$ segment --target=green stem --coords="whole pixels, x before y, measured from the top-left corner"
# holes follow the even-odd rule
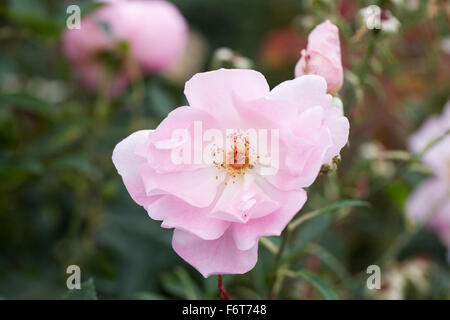
[[[325,207],[308,212],[293,220],[287,227],[288,231],[291,232],[293,231],[304,222],[321,214],[328,213],[332,212],[339,209],[354,207],[359,206],[364,207],[368,207],[371,205],[365,201],[355,200],[343,200],[345,201],[338,202]]]
[[[283,231],[281,243],[277,253],[276,252],[275,259],[273,273],[269,287],[269,299],[275,299],[277,294],[276,293],[274,289],[275,289],[275,284],[279,275],[279,269],[282,256],[287,244],[288,237],[290,233],[288,229],[286,229]]]

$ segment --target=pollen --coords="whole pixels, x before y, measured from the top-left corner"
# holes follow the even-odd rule
[[[245,175],[246,171],[253,169],[257,159],[257,157],[251,145],[250,140],[244,133],[237,131],[227,137],[227,144],[224,150],[218,150],[214,151],[214,157],[219,151],[221,156],[221,160],[214,163],[219,168],[225,170],[233,179],[241,175]]]

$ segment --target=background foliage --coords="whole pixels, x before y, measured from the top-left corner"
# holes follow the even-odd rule
[[[330,19],[339,26],[346,72],[341,98],[351,123],[350,144],[342,153],[342,161],[337,170],[321,175],[308,192],[309,199],[301,214],[339,204],[306,221],[284,238],[274,238],[260,245],[258,265],[246,275],[224,276],[225,283],[232,298],[257,299],[272,297],[295,299],[325,298],[360,299],[381,298],[385,291],[373,292],[366,290],[366,268],[373,263],[381,266],[383,276],[391,273],[408,278],[408,284],[402,292],[401,298],[450,299],[450,270],[445,258],[445,249],[434,234],[425,229],[414,228],[404,214],[404,203],[409,193],[426,176],[407,161],[385,155],[386,150],[405,150],[408,137],[426,117],[441,110],[450,94],[449,13],[444,7],[445,1],[418,1],[418,8],[410,8],[411,1],[378,1],[379,5],[390,10],[402,25],[397,32],[365,31],[358,9],[377,1],[224,0],[175,0],[176,4],[202,42],[205,58],[199,60],[199,72],[215,68],[213,52],[220,47],[228,47],[251,60],[255,69],[264,73],[272,87],[280,82],[293,77],[293,70],[310,30],[325,19]],[[173,252],[170,245],[171,231],[163,229],[131,200],[111,162],[111,153],[116,143],[137,129],[154,128],[171,109],[184,104],[183,83],[163,75],[152,75],[137,83],[115,100],[87,92],[79,86],[61,52],[59,37],[65,26],[67,1],[5,0],[0,3],[0,297],[7,299],[52,299],[71,298],[66,288],[66,267],[72,263],[81,266],[84,291],[72,298],[153,299],[188,298],[218,298],[216,277],[205,279]],[[417,273],[409,280],[405,266],[419,257],[419,273],[424,271],[425,287],[417,283]],[[274,270],[281,270],[288,264],[297,272],[280,277]],[[79,1],[84,15],[95,7],[91,1]],[[275,255],[281,246],[285,248],[283,256]],[[362,201],[353,203],[341,202],[349,199]]]

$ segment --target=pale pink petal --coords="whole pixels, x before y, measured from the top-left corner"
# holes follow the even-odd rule
[[[247,250],[239,250],[234,242],[233,237],[230,231],[225,232],[223,236],[216,240],[203,240],[190,233],[176,229],[173,234],[172,245],[176,253],[195,268],[206,278],[211,275],[220,274],[242,274],[247,272],[253,268],[257,262],[258,248],[257,244]]]
[[[406,210],[413,221],[425,222],[432,216],[433,212],[437,205],[443,204],[446,197],[450,191],[450,184],[445,179],[431,178],[422,183],[418,188],[414,190],[408,199],[406,206]]]
[[[254,177],[247,173],[246,176],[235,179],[233,181],[229,180],[221,194],[213,209],[211,209],[211,217],[214,217],[229,221],[242,223],[254,218],[264,216],[271,213],[279,208],[284,203],[279,203],[270,198],[271,194],[265,194],[254,182]]]
[[[293,126],[292,130],[294,135],[312,143],[315,143],[320,132],[321,131],[324,119],[324,108],[320,106],[316,106],[306,110],[297,117],[293,122]]]
[[[171,195],[164,195],[146,208],[150,217],[156,220],[163,220],[162,227],[167,228],[175,228],[192,233],[204,240],[212,240],[221,237],[230,225],[230,222],[213,218],[208,216],[209,210],[191,206],[185,202]]]
[[[330,136],[332,140],[332,144],[325,154],[324,159],[324,164],[330,162],[335,156],[339,155],[342,148],[346,145],[348,140],[349,134],[350,125],[348,119],[345,117],[340,117],[336,118],[331,118],[325,121],[325,125],[327,126],[330,131]]]
[[[434,174],[442,177],[445,179],[449,179],[450,175],[450,134],[445,137],[433,145],[422,157],[422,162],[430,168],[432,169]]]
[[[159,197],[148,197],[146,193],[144,184],[140,175],[139,168],[141,164],[145,163],[145,159],[137,155],[135,151],[138,147],[144,144],[149,135],[153,131],[149,130],[141,130],[132,134],[117,144],[112,155],[112,160],[119,174],[120,174],[129,193],[135,202],[142,206],[146,206],[157,199]]]
[[[428,118],[423,124],[410,138],[408,142],[409,149],[415,153],[419,153],[425,150],[425,149],[432,141],[441,137],[450,130],[450,101],[448,101],[445,106],[442,115],[434,115]]]
[[[406,209],[409,216],[413,221],[420,223],[426,223],[439,237],[444,245],[450,250],[450,182],[447,178],[435,177],[436,178],[431,178],[422,183],[410,196],[407,201]]]
[[[301,112],[313,107],[320,106],[324,108],[333,107],[331,95],[326,94],[327,85],[325,79],[316,75],[305,75],[292,80],[288,80],[283,82],[271,90],[269,97],[274,100],[287,101],[295,105]]]
[[[330,147],[332,143],[329,130],[326,128],[320,131],[320,135],[315,144],[311,144],[304,141],[300,138],[293,136],[289,139],[296,139],[295,143],[290,143],[291,147],[287,146],[282,156],[280,163],[280,168],[275,175],[265,177],[267,181],[268,181],[281,190],[295,190],[301,188],[310,186],[316,178],[324,161],[325,154]]]
[[[202,208],[207,207],[212,203],[216,196],[218,186],[222,183],[225,178],[225,173],[215,168],[215,167],[200,169],[192,171],[184,171],[172,173],[158,173],[147,164],[143,164],[141,168],[140,172],[145,185],[146,191],[148,195],[171,194],[185,201],[190,205]]]
[[[288,123],[298,115],[298,111],[296,105],[282,100],[277,100],[266,98],[268,97],[248,101],[241,98],[239,96],[233,95],[234,105],[239,116],[239,120],[240,128],[245,129],[271,129],[284,130],[286,126],[281,124]]]
[[[165,173],[190,170],[195,170],[206,166],[202,159],[203,151],[201,150],[203,137],[202,133],[209,129],[218,127],[217,122],[207,113],[199,109],[188,107],[179,107],[172,111],[160,124],[155,131],[153,131],[147,143],[138,150],[139,154],[147,159],[150,166],[159,173]],[[181,151],[181,149],[188,150],[190,154],[188,163],[178,163],[173,160],[173,152]],[[174,141],[177,130],[185,130],[189,139],[182,144],[178,144],[179,141]],[[200,156],[198,164],[195,155],[197,151]],[[196,128],[199,128],[199,137],[195,132]]]
[[[410,150],[416,153],[422,152],[427,146],[431,142],[435,139],[440,137],[445,131],[442,129],[440,116],[433,116],[428,118],[425,122],[410,138],[408,144]]]
[[[260,218],[250,220],[246,223],[233,223],[231,228],[234,239],[238,248],[242,250],[245,250],[252,247],[257,244],[259,237],[268,236],[279,236],[286,226],[296,214],[303,206],[307,198],[306,192],[302,189],[296,191],[282,192],[266,184],[267,192],[271,192],[273,198],[277,199],[279,203],[283,203],[282,207],[270,214]]]
[[[238,119],[233,102],[233,93],[245,100],[251,100],[261,98],[267,95],[269,91],[269,87],[263,75],[257,71],[240,69],[220,69],[214,71],[196,74],[186,83],[184,92],[191,107],[203,109],[211,114],[221,123],[224,128],[234,128],[238,123]]]

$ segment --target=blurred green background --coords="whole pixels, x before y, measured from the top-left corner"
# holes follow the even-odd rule
[[[347,199],[366,201],[370,206],[340,209],[311,219],[300,227],[289,240],[283,261],[314,273],[342,299],[363,299],[382,298],[390,288],[375,292],[366,290],[366,268],[372,264],[379,264],[383,274],[406,278],[400,298],[450,299],[450,269],[445,259],[446,250],[434,234],[426,229],[416,230],[406,218],[403,206],[408,195],[426,176],[404,161],[388,160],[377,156],[387,150],[404,150],[409,135],[430,115],[441,111],[450,94],[450,15],[446,1],[428,1],[226,0],[172,0],[188,21],[195,43],[186,58],[193,60],[196,68],[183,72],[147,76],[117,98],[108,99],[86,91],[80,87],[61,51],[60,36],[65,29],[66,9],[70,1],[1,0],[0,8],[0,299],[59,299],[71,297],[66,287],[66,267],[72,264],[80,265],[83,282],[91,279],[75,297],[109,299],[218,299],[217,277],[204,278],[174,253],[171,247],[171,231],[162,229],[129,196],[111,161],[112,150],[118,142],[136,130],[154,128],[169,111],[186,103],[183,93],[184,81],[194,73],[220,67],[215,51],[225,46],[251,62],[252,68],[264,74],[272,87],[285,80],[293,78],[294,67],[313,27],[327,18],[339,26],[345,72],[345,84],[340,93],[351,128],[350,145],[342,150],[342,161],[337,170],[321,175],[308,191],[309,200],[301,212],[305,213]],[[265,299],[274,276],[274,255],[264,246],[260,244],[258,265],[246,275],[224,276],[231,298]],[[374,2],[391,11],[401,24],[396,33],[366,30],[358,10]],[[286,280],[279,285],[279,298],[294,299],[322,298],[321,292],[304,279]],[[84,15],[96,8],[92,1],[78,1]],[[271,238],[272,243],[279,246],[281,238]],[[409,277],[411,267],[419,272]]]

